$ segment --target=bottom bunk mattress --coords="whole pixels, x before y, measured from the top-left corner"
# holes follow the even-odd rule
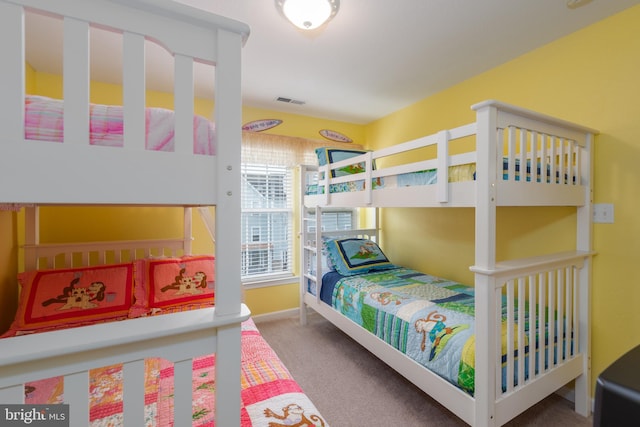
[[[315,407],[262,336],[250,318],[242,324],[241,413],[241,426],[252,427],[283,425],[328,426]],[[90,419],[92,427],[113,426],[123,425],[122,364],[91,370],[89,383],[90,403]],[[173,426],[173,364],[164,358],[145,359],[145,426]],[[193,426],[214,426],[215,354],[193,359]],[[63,377],[56,377],[25,384],[25,404],[48,404],[63,403]],[[306,420],[306,424],[295,424]]]
[[[347,276],[331,271],[323,275],[320,299],[351,320],[409,357],[473,396],[475,388],[475,327],[474,288],[462,284],[401,267],[393,267],[388,269]],[[542,342],[544,350],[542,363],[545,367],[549,365],[549,357],[557,358],[558,343],[546,343],[549,338],[546,324],[542,329],[536,325],[535,366],[539,366],[537,349]],[[502,358],[503,364],[502,389],[506,390],[506,369],[507,327],[503,321],[502,333]],[[530,342],[525,342],[525,379],[528,375]],[[524,326],[525,336],[529,334],[529,317],[525,315]],[[514,386],[518,384],[517,374],[512,381]],[[517,349],[513,357],[518,365]],[[503,320],[507,317],[503,311]],[[316,289],[309,289],[312,294]],[[515,349],[519,348],[516,340]]]

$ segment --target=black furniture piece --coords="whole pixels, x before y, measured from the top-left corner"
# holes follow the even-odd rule
[[[597,380],[594,415],[594,427],[613,427],[640,426],[640,345],[625,354],[601,373]]]

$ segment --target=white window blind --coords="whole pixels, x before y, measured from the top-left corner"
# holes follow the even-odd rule
[[[262,164],[242,164],[242,280],[258,280],[287,275],[292,275],[293,237],[292,180],[292,173],[287,167]]]
[[[323,210],[321,215],[322,227],[322,231],[330,231],[349,230],[354,228],[354,226],[357,214],[357,209],[345,208],[347,209]],[[308,222],[307,228],[307,232],[311,233],[315,232],[315,222]],[[309,211],[306,215],[313,215],[313,211]]]
[[[354,220],[355,209],[351,210],[324,211],[322,211],[322,226],[324,231],[329,231],[348,230],[353,228]]]

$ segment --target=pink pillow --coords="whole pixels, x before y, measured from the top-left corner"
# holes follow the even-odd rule
[[[31,271],[19,274],[18,279],[22,286],[17,313],[9,332],[32,332],[38,330],[48,330],[75,326],[101,320],[126,318],[131,307],[134,303],[134,272],[132,263],[64,269]]]
[[[210,255],[199,255],[174,258],[145,259],[136,261],[136,295],[145,300],[146,305],[149,310],[149,314],[154,314],[160,311],[165,312],[204,307],[214,305],[215,269],[215,257]],[[140,311],[132,314],[132,316],[140,315]]]

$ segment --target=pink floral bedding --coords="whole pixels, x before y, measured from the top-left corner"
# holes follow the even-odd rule
[[[273,350],[264,339],[251,319],[242,324],[241,427],[257,427],[298,426],[319,427],[328,425]],[[90,371],[90,415],[91,427],[114,426],[122,425],[122,365],[114,365]],[[145,360],[145,426],[173,427],[173,365],[166,360],[157,358]],[[193,426],[214,426],[215,354],[193,359]],[[51,403],[61,403],[63,399],[62,377],[28,383],[25,388],[26,403],[34,404]]]
[[[31,140],[38,140],[56,142],[63,142],[63,101],[40,96],[26,95],[25,100],[25,138]],[[90,144],[96,145],[122,147],[123,143],[123,107],[95,104],[90,104]],[[174,151],[174,112],[163,108],[147,108],[145,112],[146,118],[146,146],[147,150],[168,151]],[[202,154],[215,155],[215,128],[213,123],[200,116],[195,115],[194,120],[194,154]]]

